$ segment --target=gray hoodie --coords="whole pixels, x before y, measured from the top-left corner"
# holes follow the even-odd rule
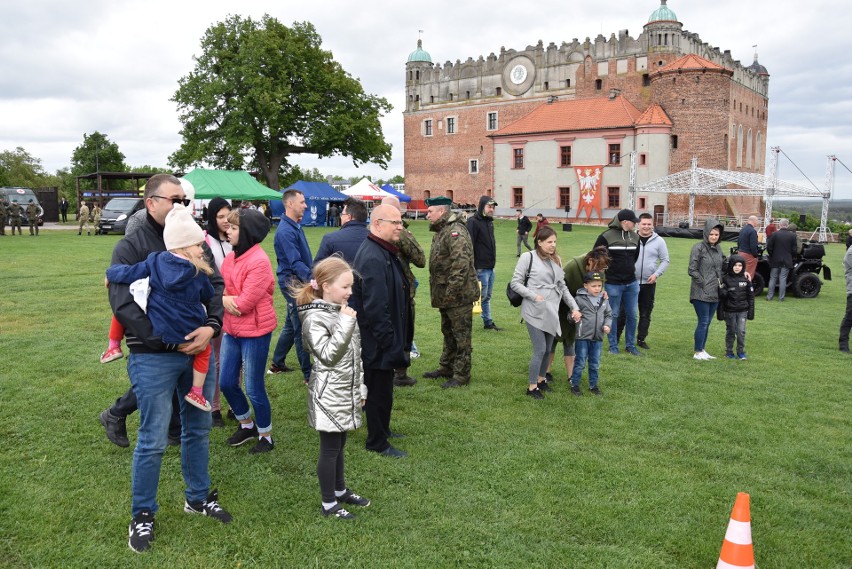
[[[641,284],[647,284],[648,279],[652,274],[659,278],[666,270],[670,262],[667,247],[664,240],[653,231],[646,243],[642,243],[641,235],[639,238],[639,256],[635,263],[635,275]]]
[[[604,298],[602,294],[597,297],[592,297],[584,287],[577,290],[575,300],[582,315],[582,319],[576,326],[576,340],[585,340],[602,341],[605,335],[602,328],[606,325],[611,325],[612,313],[608,301]]]

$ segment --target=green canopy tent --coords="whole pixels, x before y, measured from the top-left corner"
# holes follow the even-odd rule
[[[195,169],[183,176],[192,183],[195,189],[195,199],[210,199],[217,197],[228,199],[259,201],[265,201],[283,198],[282,194],[261,184],[244,171]]]

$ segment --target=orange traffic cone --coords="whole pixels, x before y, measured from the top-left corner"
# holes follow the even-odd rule
[[[750,495],[741,491],[737,496],[723,543],[717,569],[755,569],[755,564],[751,533],[750,512]]]

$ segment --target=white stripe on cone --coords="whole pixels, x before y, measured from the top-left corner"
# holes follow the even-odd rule
[[[742,566],[736,565],[732,565],[723,561],[720,559],[718,562],[716,569],[755,569],[755,565]]]
[[[751,527],[750,522],[742,522],[731,519],[728,526],[725,537],[726,540],[732,543],[740,545],[752,545]]]

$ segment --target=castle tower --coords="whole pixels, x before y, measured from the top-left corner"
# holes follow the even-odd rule
[[[417,45],[417,49],[409,54],[406,65],[406,111],[415,111],[419,109],[420,105],[420,100],[421,84],[425,81],[431,81],[431,72],[433,65],[430,54],[422,49],[422,40],[418,38]]]
[[[682,38],[683,24],[679,22],[676,15],[667,5],[667,0],[661,0],[661,5],[650,16],[647,23],[643,26],[644,31],[643,38],[644,47],[649,54],[650,62],[649,68],[652,70],[660,68],[675,60],[679,56],[684,53],[681,43]]]

